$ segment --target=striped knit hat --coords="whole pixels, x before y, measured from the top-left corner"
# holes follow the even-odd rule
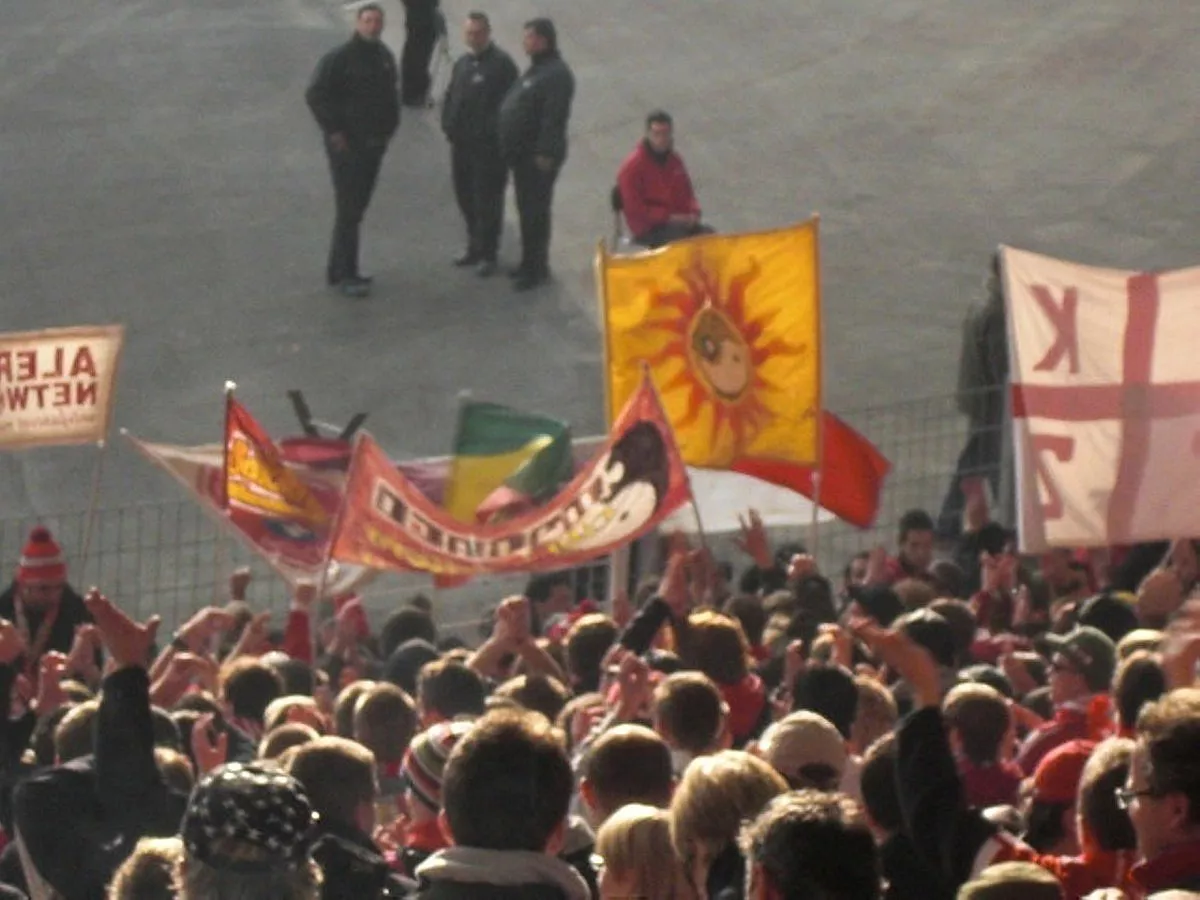
[[[434,813],[440,812],[442,805],[441,795],[444,770],[448,758],[455,745],[475,724],[470,721],[455,721],[436,724],[414,738],[405,754],[400,774],[416,798]]]
[[[66,581],[66,566],[61,548],[53,538],[49,530],[43,526],[37,526],[32,531],[19,559],[16,576],[17,582],[21,584],[58,584]]]

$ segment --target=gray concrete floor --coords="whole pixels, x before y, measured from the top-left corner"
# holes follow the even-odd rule
[[[535,294],[512,295],[504,279],[483,282],[448,266],[461,238],[436,111],[405,114],[366,223],[365,258],[379,285],[370,301],[332,297],[321,284],[332,202],[322,151],[301,96],[316,58],[348,33],[350,15],[325,0],[159,0],[48,0],[0,5],[0,330],[115,321],[129,326],[115,423],[150,439],[199,443],[219,434],[222,382],[236,379],[241,397],[277,435],[293,428],[284,390],[302,387],[320,418],[342,420],[363,409],[380,441],[397,456],[446,452],[459,390],[564,416],[583,434],[601,428],[601,392],[590,253],[611,227],[606,198],[617,164],[637,139],[648,108],[668,108],[707,215],[722,230],[761,228],[822,214],[828,402],[841,410],[947,391],[954,385],[960,317],[976,296],[987,254],[1000,241],[1094,263],[1161,268],[1196,263],[1194,179],[1200,160],[1193,110],[1200,88],[1194,41],[1200,13],[1188,0],[1135,4],[1127,0],[749,0],[494,1],[488,5],[500,44],[517,53],[522,20],[535,14],[553,15],[578,82],[570,151],[555,206],[554,285]],[[0,511],[22,516],[83,506],[92,457],[85,450],[65,449],[0,456]],[[177,496],[173,486],[120,446],[109,456],[104,503]],[[391,43],[403,39],[401,6],[389,0]],[[466,0],[444,0],[454,32]],[[505,256],[512,257],[515,229],[510,203]]]

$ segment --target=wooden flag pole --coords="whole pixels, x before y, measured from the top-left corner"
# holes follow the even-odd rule
[[[819,559],[821,497],[825,463],[824,442],[823,383],[824,343],[823,338],[823,318],[821,314],[821,274],[819,228],[820,220],[819,214],[815,213],[810,217],[813,224],[814,246],[814,281],[816,296],[816,327],[818,354],[817,371],[816,426],[816,441],[817,457],[813,480],[812,507],[809,531],[809,543],[808,552],[815,558]]]

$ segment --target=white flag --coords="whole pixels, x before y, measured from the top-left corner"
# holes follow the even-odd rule
[[[1057,546],[1098,546],[1200,536],[1200,268],[1157,273],[1091,268],[1005,247],[1003,257],[1007,305],[1021,549],[1031,553]]]

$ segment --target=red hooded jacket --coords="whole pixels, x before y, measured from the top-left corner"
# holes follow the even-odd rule
[[[635,237],[640,237],[654,227],[665,224],[671,215],[701,214],[688,173],[682,159],[673,149],[664,157],[658,157],[643,140],[628,156],[619,169],[617,181],[628,226]]]

